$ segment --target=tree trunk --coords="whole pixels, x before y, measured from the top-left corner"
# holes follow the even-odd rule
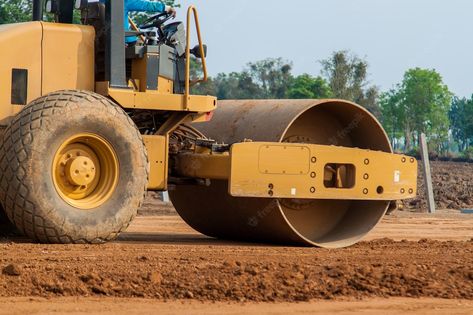
[[[405,151],[408,152],[411,150],[412,146],[412,135],[409,126],[407,125],[404,130],[405,144]]]

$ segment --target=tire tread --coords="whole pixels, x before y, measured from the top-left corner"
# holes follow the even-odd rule
[[[39,98],[28,105],[16,116],[4,132],[0,147],[0,201],[4,206],[5,212],[11,222],[15,224],[18,229],[27,236],[37,241],[44,243],[79,244],[92,244],[108,242],[114,239],[129,226],[136,214],[134,214],[125,221],[120,229],[110,232],[108,235],[91,239],[75,238],[62,233],[36,211],[34,202],[31,201],[30,192],[24,183],[24,179],[28,176],[28,171],[23,162],[27,159],[35,130],[44,127],[45,120],[57,113],[58,110],[77,110],[81,103],[88,102],[100,107],[102,111],[115,115],[124,115],[136,133],[136,140],[142,142],[144,147],[143,140],[139,131],[134,123],[121,107],[105,97],[89,91],[75,90],[65,90],[63,91],[55,92]],[[143,150],[143,158],[147,161],[146,176],[149,179],[149,167],[147,150]],[[143,197],[139,201],[137,208],[142,204],[146,191],[145,184]]]

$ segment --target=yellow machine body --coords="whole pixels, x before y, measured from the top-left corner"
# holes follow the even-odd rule
[[[414,198],[417,191],[416,182],[417,160],[407,156],[367,150],[321,145],[262,142],[247,142],[233,145],[230,154],[183,154],[179,156],[181,174],[191,177],[228,180],[229,194],[235,197],[316,199],[363,200],[392,200]]]
[[[143,134],[150,165],[149,190],[162,191],[168,189],[171,178],[178,179],[171,192],[171,197],[179,214],[195,229],[211,236],[235,239],[254,240],[335,247],[351,245],[368,233],[381,219],[392,201],[415,197],[417,184],[417,162],[410,157],[393,154],[388,138],[377,120],[364,109],[352,103],[340,100],[298,100],[232,101],[217,102],[215,97],[190,94],[191,83],[189,72],[190,55],[187,47],[186,87],[182,94],[173,94],[174,82],[160,75],[158,90],[147,90],[146,85],[148,55],[133,61],[129,89],[112,88],[107,81],[96,82],[95,73],[95,30],[92,26],[39,22],[0,26],[0,44],[2,48],[0,68],[0,76],[5,79],[0,87],[0,125],[5,127],[25,105],[37,98],[59,90],[87,90],[106,96],[126,110],[139,110],[166,114],[167,119],[154,134]],[[206,139],[230,145],[225,152],[216,151],[196,141],[192,146],[172,151],[170,140],[181,125],[194,123],[197,131]],[[196,11],[192,7],[189,11],[187,29],[189,30],[190,13],[194,12],[201,51],[204,56]],[[214,119],[209,122],[210,112],[214,112]],[[205,57],[202,62],[206,79]],[[203,179],[207,184],[194,184]],[[187,39],[189,48],[190,35],[188,30]]]
[[[148,151],[148,157],[151,169],[148,186],[148,190],[163,190],[167,188],[168,172],[168,154],[169,156],[168,147],[168,141],[166,136],[153,136],[145,135],[143,137],[145,145]]]
[[[108,88],[107,82],[97,83],[97,92],[100,94],[109,96],[122,106],[125,108],[136,109],[161,110],[176,111],[199,112],[204,112],[206,113],[215,110],[217,103],[214,97],[195,95],[186,96],[179,94],[164,93],[160,91],[151,91],[141,92],[132,90],[116,89]]]
[[[29,22],[20,24],[4,25],[0,26],[0,44],[2,48],[2,61],[0,65],[0,74],[4,81],[0,88],[0,122],[6,121],[22,109],[22,107],[39,97],[55,91],[67,89],[86,90],[94,90],[94,47],[95,33],[93,28],[89,26],[71,25],[41,22]],[[21,87],[14,86],[13,69],[25,70],[27,86],[24,92],[26,96],[22,105],[12,99],[12,89]]]
[[[215,97],[209,96],[173,94],[173,82],[162,77],[158,78],[159,87],[157,91],[146,90],[144,83],[147,58],[135,61],[133,69],[133,77],[137,86],[131,85],[132,89],[114,89],[109,87],[109,82],[96,82],[94,75],[94,62],[95,32],[93,27],[89,26],[42,22],[29,22],[17,24],[0,25],[0,42],[3,60],[0,64],[0,75],[4,78],[9,78],[0,87],[0,125],[7,126],[14,116],[27,104],[43,95],[60,90],[83,90],[92,91],[111,98],[124,108],[162,111],[183,112],[187,113],[184,119],[176,121],[175,125],[168,126],[168,130],[162,135],[147,135],[145,143],[150,152],[150,156],[164,162],[151,164],[150,190],[167,190],[167,171],[163,168],[168,166],[167,158],[168,136],[180,123],[202,120],[210,112],[216,109],[217,102]],[[15,80],[13,72],[15,68],[26,72],[26,86],[22,87]],[[26,97],[19,104],[12,99],[14,88],[21,89],[18,93],[23,93]],[[14,42],[15,46],[9,46]]]
[[[0,75],[3,79],[0,88],[0,122],[4,122],[14,115],[21,110],[23,104],[12,104],[12,91],[13,87],[12,76],[12,69],[24,69],[28,70],[28,76],[27,85],[28,93],[25,102],[28,103],[41,95],[42,91],[41,83],[42,69],[41,51],[42,31],[41,23],[30,23],[7,25],[0,25],[0,44],[2,48],[1,56],[3,60],[0,64]],[[13,50],[12,43],[21,47]]]

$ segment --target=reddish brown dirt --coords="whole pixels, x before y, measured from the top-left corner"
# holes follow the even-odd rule
[[[143,298],[166,300],[182,299],[206,301],[272,301],[283,302],[306,301],[314,299],[355,299],[381,297],[422,297],[473,300],[473,221],[471,217],[442,213],[430,220],[424,217],[395,216],[387,219],[370,238],[380,238],[387,230],[394,239],[408,238],[412,241],[396,241],[389,239],[381,239],[364,242],[348,249],[336,250],[277,247],[230,243],[206,238],[192,231],[175,216],[139,218],[128,234],[122,236],[119,242],[101,246],[68,246],[32,244],[7,241],[0,243],[0,267],[4,270],[0,276],[0,297],[36,296],[49,298],[65,296]],[[447,236],[423,238],[421,233],[429,228],[441,230],[442,226],[449,226]]]
[[[431,162],[432,174],[432,178],[434,189],[434,195],[438,209],[452,209],[473,208],[473,163],[441,162]],[[419,176],[418,198],[404,202],[406,209],[421,211],[427,209],[426,199],[424,197],[424,183],[423,174],[420,161]]]
[[[68,246],[29,244],[25,239],[8,237],[0,240],[0,314],[87,313],[119,314],[152,313],[158,308],[164,314],[289,314],[327,314],[473,314],[473,215],[462,215],[453,210],[441,211],[434,216],[402,211],[386,218],[365,241],[351,248],[339,250],[328,250],[312,248],[297,248],[231,243],[207,238],[191,230],[175,213],[172,207],[161,203],[151,194],[133,225],[116,243],[100,246]],[[457,163],[433,163],[437,203],[440,208],[470,208],[473,203],[473,180],[473,165]],[[425,208],[423,198],[409,202],[405,210],[417,210]]]
[[[472,315],[473,301],[463,300],[425,299],[394,298],[390,299],[372,299],[360,301],[318,301],[299,303],[230,303],[222,302],[204,303],[193,301],[170,301],[164,302],[157,300],[145,299],[93,298],[57,298],[53,299],[33,298],[0,298],[0,315],[47,314],[91,314],[114,315],[120,314],[129,315],[153,314],[166,315],[220,315],[224,314],[229,315],[243,314],[248,315],[285,315],[289,314],[300,315],[312,314],[317,315],[335,314],[340,315],[376,315],[380,314],[387,315]]]

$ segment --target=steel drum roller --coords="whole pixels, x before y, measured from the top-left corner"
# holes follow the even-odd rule
[[[229,195],[227,181],[214,181],[209,186],[179,185],[170,194],[173,204],[180,215],[191,227],[208,236],[232,240],[316,246],[334,248],[349,246],[357,242],[373,229],[385,214],[390,201],[365,201],[323,200],[236,198]],[[392,153],[392,149],[387,135],[377,120],[367,111],[356,104],[340,100],[249,100],[245,101],[220,101],[212,121],[193,125],[208,137],[222,143],[234,143],[250,139],[254,141],[287,142],[342,146],[374,150]]]

